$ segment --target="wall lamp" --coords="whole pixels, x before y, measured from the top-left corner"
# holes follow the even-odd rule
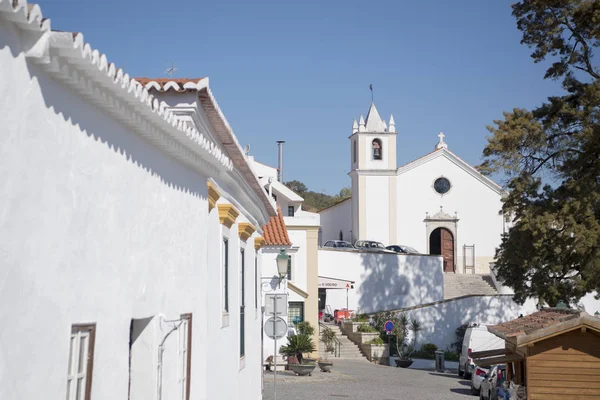
[[[279,276],[279,280],[278,284],[280,287],[281,281],[285,278],[287,274],[289,257],[286,252],[285,249],[281,249],[280,252],[276,258],[277,264],[277,271]]]

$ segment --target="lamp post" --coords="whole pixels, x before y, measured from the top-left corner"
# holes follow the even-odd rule
[[[285,249],[281,249],[279,254],[276,258],[277,266],[277,270],[279,277],[279,286],[277,287],[280,287],[281,281],[286,277],[287,273],[289,257],[286,252]]]
[[[278,288],[280,288],[281,281],[286,277],[287,273],[288,263],[289,257],[286,252],[285,249],[281,249],[279,254],[276,258],[277,268],[277,272],[279,277]],[[276,381],[277,373],[277,338],[275,335],[274,340],[274,352],[273,356],[274,364],[274,387],[273,394],[275,400],[277,399]],[[277,310],[276,301],[273,297],[274,302],[273,305],[273,311],[274,315],[273,322],[273,332],[276,332],[275,323],[277,315]]]

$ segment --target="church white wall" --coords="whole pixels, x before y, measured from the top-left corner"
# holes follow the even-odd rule
[[[438,256],[413,256],[379,253],[341,251],[322,249],[318,251],[319,261],[319,276],[355,281],[354,288],[348,292],[348,305],[350,309],[368,313],[414,306],[443,299],[443,285],[442,258]],[[328,289],[326,303],[333,309],[346,308],[346,290]]]
[[[366,235],[359,239],[368,240],[373,240],[381,242],[386,246],[394,243],[389,243],[389,222],[390,218],[389,195],[389,178],[386,176],[365,176],[366,188],[365,221],[360,221],[366,224]]]
[[[0,115],[3,122],[0,137],[0,312],[3,322],[0,327],[3,346],[0,364],[0,399],[28,399],[33,398],[64,399],[71,327],[75,323],[97,323],[92,386],[92,399],[127,399],[129,370],[129,327],[132,318],[155,317],[142,341],[154,347],[165,331],[159,319],[178,319],[182,313],[192,313],[191,399],[238,398],[260,399],[260,317],[247,321],[247,351],[245,368],[240,367],[238,348],[239,320],[235,318],[238,296],[238,271],[232,258],[231,318],[228,327],[221,327],[220,286],[218,278],[220,227],[215,209],[208,215],[206,176],[191,170],[165,155],[109,116],[46,75],[34,65],[26,63],[20,48],[22,33],[3,21],[0,26]],[[163,399],[176,399],[179,392],[177,380],[177,334],[167,338],[163,370]],[[156,399],[155,380],[132,393],[132,398]],[[135,371],[156,380],[156,364],[152,364],[152,373],[140,366],[142,359],[155,362],[154,356],[135,360]],[[253,246],[249,244],[248,257],[253,257]],[[252,290],[248,290],[247,304],[251,302]],[[253,280],[250,267],[246,277]]]
[[[457,272],[463,272],[463,262],[462,257],[463,245],[475,245],[476,273],[489,273],[489,263],[493,260],[496,246],[500,243],[503,226],[502,217],[499,213],[501,209],[501,196],[452,162],[442,156],[421,165],[398,176],[397,214],[398,228],[398,242],[411,246],[422,252],[428,252],[428,239],[424,220],[427,212],[431,216],[439,212],[442,205],[444,211],[452,216],[456,211],[458,216],[457,247]],[[451,191],[442,197],[433,190],[433,183],[440,175],[448,178],[452,185]]]
[[[339,233],[342,232],[343,240],[353,242],[352,237],[352,202],[354,198],[352,198],[342,202],[319,213],[321,221],[322,237],[322,245],[329,240],[339,240]]]
[[[418,319],[422,324],[423,330],[418,333],[418,347],[425,343],[434,343],[441,349],[452,348],[452,344],[457,341],[455,330],[464,324],[478,323],[486,325],[492,325],[508,321],[516,318],[521,314],[526,315],[536,311],[535,304],[530,301],[521,306],[515,303],[511,296],[497,295],[495,296],[474,296],[441,302],[433,305],[417,308],[406,312],[410,317]]]

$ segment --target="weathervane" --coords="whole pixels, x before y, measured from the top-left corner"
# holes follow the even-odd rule
[[[374,85],[370,84],[370,88],[372,100],[372,104],[373,103],[374,95],[373,86]]]
[[[172,62],[170,67],[165,70],[165,73],[171,77],[172,78],[174,74],[177,70],[177,66]]]

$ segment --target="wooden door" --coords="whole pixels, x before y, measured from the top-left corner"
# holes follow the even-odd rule
[[[441,231],[441,251],[443,258],[444,268],[444,272],[455,272],[454,267],[454,239],[452,234],[449,230],[442,228]]]

